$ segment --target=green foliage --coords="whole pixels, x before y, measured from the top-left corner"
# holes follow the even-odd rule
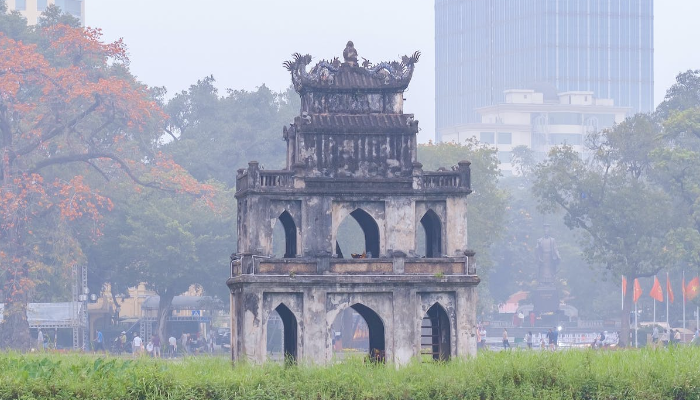
[[[666,263],[689,271],[694,275],[700,274],[700,70],[683,72],[677,76],[677,82],[668,90],[664,102],[657,108],[657,115],[662,122],[664,129],[662,139],[665,145],[654,153],[654,179],[663,189],[673,194],[674,201],[673,210],[679,223],[666,234],[668,243],[665,249]],[[700,305],[700,299],[695,298],[695,305]]]
[[[172,140],[164,149],[174,156],[175,160],[199,180],[215,179],[231,187],[235,186],[235,170],[246,167],[250,157],[255,157],[266,169],[278,169],[284,167],[286,147],[282,137],[282,127],[290,122],[299,109],[299,97],[290,89],[284,93],[274,93],[263,84],[255,91],[228,90],[227,95],[222,97],[214,85],[216,80],[210,75],[193,85],[186,91],[177,94],[166,104],[165,111],[170,117],[165,129]]]
[[[536,169],[533,189],[540,202],[540,209],[544,212],[562,211],[565,225],[581,233],[580,242],[584,258],[590,265],[602,266],[613,273],[617,279],[623,274],[630,282],[635,278],[654,275],[666,265],[663,261],[667,242],[667,233],[678,225],[672,214],[673,201],[669,193],[651,181],[654,151],[662,145],[660,138],[660,127],[647,115],[637,115],[609,130],[591,134],[586,139],[587,150],[591,156],[585,160],[569,147],[556,147],[551,150],[547,159]],[[632,291],[628,289],[623,314],[631,308]],[[622,337],[627,338],[628,324],[622,324]]]
[[[193,358],[175,362],[147,359],[132,360],[95,358],[86,356],[56,356],[3,354],[0,358],[0,398],[7,399],[134,399],[182,399],[203,398],[278,399],[287,398],[312,399],[564,399],[700,399],[700,352],[695,348],[676,348],[662,351],[649,350],[608,352],[574,351],[552,353],[519,351],[481,354],[474,359],[444,363],[416,363],[397,369],[389,365],[367,364],[355,359],[325,367],[309,366],[289,367],[282,364],[267,364],[260,366],[241,364],[232,367],[229,360],[222,358]]]
[[[79,19],[68,13],[62,12],[61,8],[53,4],[49,4],[46,8],[42,13],[38,20],[38,26],[41,27],[54,26],[60,24],[62,24],[74,27],[80,27],[81,23]]]
[[[675,84],[668,89],[663,102],[657,108],[656,113],[660,120],[666,119],[676,112],[700,106],[700,70],[688,70],[677,75]]]
[[[467,160],[471,162],[471,186],[473,193],[469,195],[468,222],[468,229],[469,247],[475,251],[478,258],[479,274],[482,278],[488,280],[488,276],[494,267],[493,260],[491,256],[491,246],[503,233],[507,194],[499,186],[500,173],[496,150],[490,148],[475,141],[467,141],[465,145],[446,143],[435,145],[431,144],[418,146],[418,159],[422,163],[425,171],[436,170],[441,167],[449,168],[455,165],[460,161]],[[490,302],[490,297],[487,284],[483,284],[479,286],[480,296],[480,307],[487,308]]]

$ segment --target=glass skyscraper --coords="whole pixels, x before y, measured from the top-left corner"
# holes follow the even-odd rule
[[[85,14],[84,10],[85,4],[84,0],[5,0],[9,11],[18,11],[26,18],[29,25],[34,25],[38,23],[38,20],[47,7],[52,4],[57,6],[64,12],[72,15],[80,20],[82,25],[85,25]]]
[[[575,91],[592,91],[596,97],[613,99],[616,106],[631,107],[632,112],[650,112],[653,108],[653,0],[435,0],[436,74],[436,139],[440,142],[442,129],[480,121],[476,108],[503,102],[505,89],[542,89],[547,87],[558,92]]]

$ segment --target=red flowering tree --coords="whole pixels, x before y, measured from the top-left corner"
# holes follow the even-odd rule
[[[76,235],[99,235],[101,214],[112,207],[111,201],[87,177],[94,174],[112,182],[123,176],[140,185],[195,194],[206,198],[212,188],[198,183],[176,164],[155,151],[163,114],[146,87],[136,82],[128,71],[128,60],[123,42],[103,43],[100,30],[59,25],[40,27],[32,44],[13,39],[0,31],[0,293],[5,305],[0,331],[0,347],[26,349],[30,346],[27,304],[43,269],[50,263],[69,270],[71,264],[85,262]]]

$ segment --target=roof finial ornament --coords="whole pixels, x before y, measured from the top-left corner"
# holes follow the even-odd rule
[[[345,62],[344,64],[355,68],[358,64],[358,55],[356,50],[352,41],[348,41],[344,50],[343,55]]]

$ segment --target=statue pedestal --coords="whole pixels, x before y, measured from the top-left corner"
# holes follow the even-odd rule
[[[556,313],[559,309],[559,297],[556,288],[553,286],[545,286],[541,285],[532,292],[530,297],[534,306],[533,311],[538,314]]]

